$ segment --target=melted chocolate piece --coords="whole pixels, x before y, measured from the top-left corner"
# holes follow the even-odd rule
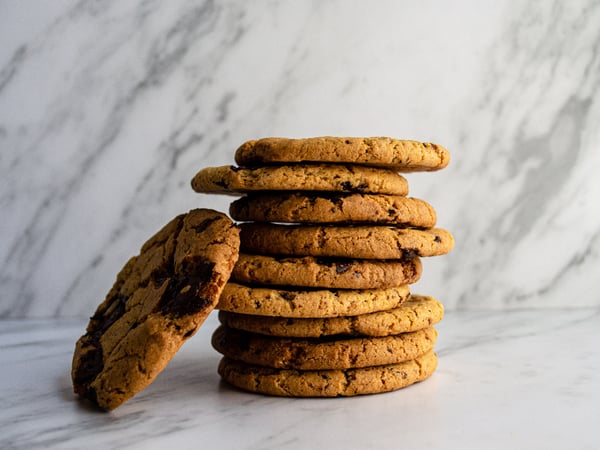
[[[193,275],[183,275],[177,280],[171,280],[157,308],[163,314],[172,316],[176,318],[195,314],[207,306],[211,302],[208,298],[211,293],[206,291],[207,287],[212,286],[215,280],[215,275],[213,271],[215,264],[213,263],[203,262],[194,268]]]
[[[403,261],[409,261],[419,256],[419,254],[418,250],[414,249],[403,249],[402,258]]]
[[[350,263],[336,263],[335,266],[337,275],[338,274],[342,274],[346,272],[350,269],[351,265]]]
[[[211,224],[221,219],[215,217],[214,218],[206,219],[199,224],[193,227],[194,230],[199,234],[206,230]]]
[[[88,351],[82,357],[76,371],[73,376],[74,382],[78,385],[87,385],[92,382],[101,371],[103,368],[103,359],[102,350],[100,344],[100,338],[102,334],[99,331],[94,333],[85,335],[82,339],[81,343],[83,348],[89,347]],[[86,386],[80,394],[89,398],[88,393],[90,387]]]
[[[81,339],[81,347],[86,349],[73,376],[74,382],[82,387],[80,394],[88,398],[93,401],[95,400],[95,393],[89,385],[103,369],[104,365],[103,354],[101,346],[100,339],[109,327],[125,314],[127,298],[121,294],[117,294],[111,300],[107,308],[103,310],[99,308],[91,318],[87,333]]]
[[[285,300],[290,301],[294,300],[296,298],[296,294],[295,294],[291,292],[281,292],[280,294]]]

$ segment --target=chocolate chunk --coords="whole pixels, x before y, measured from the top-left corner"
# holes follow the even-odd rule
[[[290,301],[294,300],[296,298],[296,294],[291,292],[281,292],[281,298],[282,296],[285,300]]]
[[[211,285],[216,281],[213,273],[214,263],[205,262],[199,265],[192,276],[182,276],[177,282],[171,281],[160,302],[158,308],[163,314],[176,317],[180,317],[194,314],[206,307],[211,302],[206,297],[204,290],[205,286]]]
[[[81,347],[86,349],[73,375],[73,379],[76,384],[83,387],[79,393],[87,397],[88,386],[103,369],[103,357],[100,342],[101,332],[94,332],[96,333],[85,335],[81,341]]]
[[[336,263],[335,265],[337,274],[342,274],[346,272],[350,269],[351,265],[350,263]]]
[[[415,249],[403,249],[402,258],[402,260],[407,261],[409,261],[419,256],[419,251]]]
[[[197,233],[201,233],[207,229],[211,224],[220,220],[220,219],[216,217],[214,218],[208,218],[204,220],[199,224],[193,227],[193,228]]]

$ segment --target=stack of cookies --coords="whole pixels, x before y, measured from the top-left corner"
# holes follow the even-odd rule
[[[408,197],[408,182],[399,172],[430,171],[443,169],[449,163],[449,154],[443,147],[433,144],[382,138],[344,138],[325,137],[306,139],[264,139],[244,143],[235,154],[236,166],[212,167],[201,170],[191,182],[197,192],[241,195],[230,206],[230,217],[240,222],[240,256],[218,302],[220,326],[213,335],[213,347],[223,355],[219,368],[220,377],[239,388],[271,395],[333,397],[385,392],[401,388],[429,377],[436,368],[437,358],[432,350],[438,333],[432,326],[443,317],[443,306],[433,297],[410,294],[410,285],[420,279],[422,268],[420,258],[445,254],[453,248],[453,236],[447,231],[436,227],[436,213],[432,206],[422,200]]]

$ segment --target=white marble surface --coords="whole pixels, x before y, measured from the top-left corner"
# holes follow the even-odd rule
[[[151,234],[176,214],[198,206],[226,210],[228,199],[193,194],[188,182],[200,167],[232,163],[233,150],[245,140],[262,136],[383,135],[437,142],[450,148],[454,160],[445,172],[410,176],[412,193],[431,202],[439,211],[439,225],[454,231],[458,245],[449,257],[427,261],[419,291],[439,296],[449,309],[599,306],[599,296],[591,296],[600,266],[600,176],[600,4],[595,0],[531,2],[525,1],[314,1],[114,1],[100,2],[65,0],[49,2],[0,1],[0,317],[89,316],[110,287],[118,270]]]
[[[210,348],[209,337],[217,322],[213,314],[151,386],[112,413],[98,412],[75,398],[70,388],[70,363],[74,342],[86,326],[82,320],[0,321],[0,359],[4,367],[0,374],[0,448],[184,448],[253,449],[357,448],[484,449],[597,449],[600,444],[596,426],[600,412],[600,359],[597,348],[600,341],[600,309],[493,312],[451,312],[438,327],[440,335],[436,348],[440,358],[439,368],[429,380],[397,392],[363,397],[328,399],[291,399],[260,396],[235,390],[220,382],[216,371],[219,355]]]

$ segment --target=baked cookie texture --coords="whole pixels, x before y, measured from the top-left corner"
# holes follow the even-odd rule
[[[424,230],[383,226],[347,226],[285,225],[253,222],[241,224],[241,247],[244,252],[256,254],[266,254],[300,256],[331,257],[375,259],[410,259],[416,256],[423,257],[444,255],[451,251],[454,245],[454,239],[451,233],[441,228],[433,228]]]
[[[138,255],[130,259],[118,275],[113,287],[90,320],[85,334],[76,343],[72,366],[72,380],[75,393],[91,401],[106,410],[114,409],[150,384],[166,365],[184,342],[194,334],[216,304],[238,256],[239,244],[239,230],[227,216],[211,210],[197,209],[176,217],[145,243]]]
[[[386,289],[353,290],[347,289],[330,289],[298,290],[257,286],[255,287],[229,282],[224,288],[216,309],[243,314],[259,316],[272,316],[290,318],[323,318],[328,317],[351,316],[386,310],[398,307],[409,298],[410,291],[407,285]]]
[[[309,195],[305,193],[295,193],[291,194],[260,194],[245,196],[233,202],[230,206],[230,215],[235,220],[246,221],[294,223],[359,224],[384,224],[402,227],[431,228],[436,224],[436,213],[433,207],[423,200],[401,196],[366,194],[359,194]]]
[[[235,162],[241,166],[259,166],[267,164],[305,162],[362,164],[387,167],[402,172],[425,171],[433,171],[445,168],[450,160],[450,154],[445,148],[439,145],[408,140],[400,140],[387,137],[316,137],[302,139],[270,138],[248,141],[238,148],[235,155]]]
[[[247,391],[275,396],[298,397],[328,397],[351,396],[388,392],[403,388],[426,379],[431,376],[437,366],[437,357],[433,352],[429,352],[412,360],[396,364],[344,370],[330,370],[302,371],[286,369],[277,369],[252,365],[224,357],[219,364],[218,372],[223,379],[234,386]]]
[[[347,369],[392,364],[414,359],[432,349],[437,337],[437,331],[431,327],[412,332],[382,337],[360,337],[332,339],[333,340],[273,337],[250,333],[221,326],[213,333],[212,346],[220,353],[227,357],[250,364],[282,369],[315,370]]]
[[[385,289],[418,282],[422,272],[421,260],[417,257],[403,260],[368,260],[346,259],[330,259],[310,257],[280,257],[265,255],[251,255],[242,253],[233,269],[231,279],[241,283],[252,284],[343,289]]]
[[[434,325],[442,320],[444,312],[443,305],[436,299],[430,296],[422,296],[413,294],[403,303],[395,308],[360,315],[325,318],[288,318],[273,316],[260,316],[236,313],[225,311],[219,311],[219,321],[227,327],[264,335],[287,337],[318,338],[337,335],[356,336],[387,336],[420,330]]]
[[[311,164],[298,164],[294,165],[268,166],[249,168],[230,166],[208,167],[201,170],[195,175],[191,182],[192,187],[196,192],[207,193],[230,194],[267,191],[304,191],[360,193],[372,193],[396,195],[404,196],[408,194],[408,184],[405,178],[393,170],[347,164]]]

